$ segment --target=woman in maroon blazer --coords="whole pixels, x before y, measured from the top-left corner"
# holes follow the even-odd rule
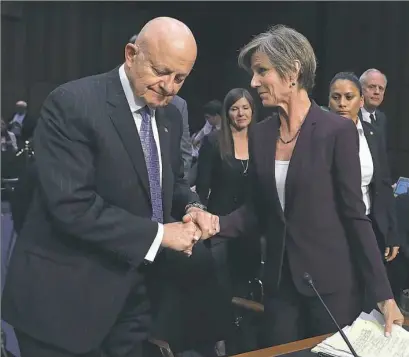
[[[267,246],[264,281],[265,291],[265,310],[264,345],[275,345],[336,330],[321,304],[303,278],[305,271],[311,275],[318,290],[340,324],[345,325],[351,323],[361,311],[362,287],[367,289],[386,318],[385,334],[389,334],[393,323],[402,324],[403,318],[395,302],[377,245],[370,221],[366,215],[361,189],[361,178],[357,131],[353,121],[323,110],[311,101],[308,94],[313,89],[316,67],[315,54],[309,42],[303,35],[292,29],[279,25],[257,36],[241,50],[238,63],[252,74],[251,86],[257,90],[264,106],[277,108],[278,112],[271,118],[256,125],[249,138],[250,172],[252,187],[252,199],[244,206],[225,217],[220,217],[220,235],[229,238],[243,235],[249,230],[261,228],[267,240]]]

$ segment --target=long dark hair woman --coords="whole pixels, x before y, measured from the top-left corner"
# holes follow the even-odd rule
[[[248,147],[248,135],[255,120],[256,112],[254,102],[250,93],[242,88],[236,88],[229,91],[225,97],[223,104],[221,129],[209,135],[203,144],[199,154],[196,188],[202,202],[207,203],[208,212],[219,215],[226,215],[241,206],[246,200],[250,190],[249,173],[250,162]],[[220,283],[229,300],[233,296],[248,297],[252,290],[249,282],[257,276],[261,261],[260,244],[260,238],[255,231],[253,239],[243,236],[231,241],[215,239],[207,241],[210,245]],[[247,347],[247,349],[256,348],[256,345]],[[233,354],[239,351],[228,351]]]

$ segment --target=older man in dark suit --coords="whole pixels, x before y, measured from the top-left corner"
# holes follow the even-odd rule
[[[195,39],[186,25],[172,18],[158,18],[146,23],[135,43],[125,45],[125,64],[107,73],[81,79],[60,86],[49,95],[42,108],[35,136],[35,146],[38,181],[31,206],[13,253],[3,296],[3,318],[15,327],[22,357],[108,356],[112,357],[153,356],[146,341],[148,337],[150,313],[146,282],[156,265],[172,250],[191,254],[193,246],[201,236],[205,238],[218,230],[218,219],[200,209],[183,178],[180,144],[182,129],[180,114],[174,106],[167,106],[193,68],[197,52]],[[195,225],[187,215],[183,217],[183,222],[173,222],[170,212],[176,208],[180,212],[195,212]]]
[[[382,136],[386,144],[387,134],[387,119],[385,113],[384,113],[378,109],[383,102],[387,84],[387,78],[382,72],[373,68],[365,71],[359,79],[362,86],[364,99],[364,105],[361,110],[360,119],[373,125]]]

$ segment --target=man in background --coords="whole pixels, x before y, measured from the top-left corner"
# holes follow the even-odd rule
[[[193,138],[193,143],[192,141],[193,146],[196,150],[198,146],[200,147],[204,138],[209,135],[212,131],[220,129],[221,121],[222,107],[222,103],[217,100],[212,100],[204,105],[203,109],[205,124],[202,128]]]
[[[9,123],[9,130],[14,133],[17,137],[20,137],[22,133],[22,129],[27,115],[27,102],[20,100],[16,102],[15,109],[15,113]]]
[[[191,187],[195,185],[197,174],[197,162],[199,154],[200,149],[209,134],[214,131],[220,129],[221,122],[222,108],[222,103],[218,100],[212,100],[205,104],[203,108],[203,112],[205,121],[205,125],[196,133],[192,135],[192,167],[190,171],[189,178],[189,183]]]
[[[365,71],[359,79],[362,86],[364,99],[364,105],[361,109],[360,115],[361,119],[373,125],[381,135],[386,145],[387,139],[387,119],[385,114],[378,109],[383,102],[387,84],[387,78],[383,73],[376,69],[372,68]]]

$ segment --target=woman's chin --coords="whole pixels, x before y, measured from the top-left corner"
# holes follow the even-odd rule
[[[261,100],[263,107],[277,107],[278,105],[275,101],[270,98],[261,98]]]

